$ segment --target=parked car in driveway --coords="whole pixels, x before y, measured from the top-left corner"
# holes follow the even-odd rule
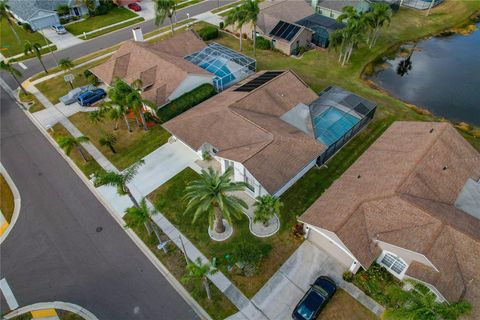
[[[297,320],[311,320],[316,319],[321,311],[333,296],[336,291],[336,285],[334,281],[330,278],[325,276],[319,276],[302,298],[295,308],[292,314],[292,319]]]
[[[60,98],[60,101],[66,105],[73,104],[71,103],[77,102],[77,99],[79,95],[83,92],[96,89],[96,87],[90,84],[90,85],[85,86],[76,88],[69,91],[68,94]]]
[[[141,10],[141,6],[139,4],[135,3],[130,3],[129,5],[128,3],[128,8],[136,12],[142,11]]]
[[[59,24],[56,24],[52,26],[52,29],[58,34],[66,34],[67,32],[67,31],[63,25]]]
[[[77,100],[81,106],[89,106],[98,101],[102,99],[106,96],[106,91],[100,88],[96,88],[98,89],[90,90],[81,93],[78,97]]]

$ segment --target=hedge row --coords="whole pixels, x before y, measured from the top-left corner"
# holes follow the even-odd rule
[[[216,27],[212,26],[208,26],[204,27],[198,31],[198,35],[205,41],[206,41],[218,38],[218,30]]]
[[[160,119],[161,123],[165,122],[177,116],[200,103],[209,98],[215,94],[215,88],[210,84],[203,84],[198,87],[191,91],[190,91],[175,99],[165,106],[158,109],[157,112],[157,117]]]

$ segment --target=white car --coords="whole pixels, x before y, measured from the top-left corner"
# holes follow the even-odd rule
[[[63,25],[60,24],[56,24],[52,26],[52,29],[55,30],[57,34],[66,34],[67,32],[67,31]]]

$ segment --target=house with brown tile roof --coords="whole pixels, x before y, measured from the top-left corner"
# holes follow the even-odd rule
[[[409,122],[396,122],[298,219],[306,225],[309,240],[334,256],[354,273],[362,266],[365,270],[375,261],[386,267],[392,274],[401,279],[410,277],[424,282],[442,298],[452,301],[465,299],[474,305],[474,316],[480,317],[480,155],[449,123]]]
[[[222,173],[229,167],[234,167],[234,180],[247,182],[250,195],[255,196],[267,194],[280,195],[286,190],[306,172],[316,164],[318,157],[330,148],[316,134],[317,128],[311,115],[318,109],[308,107],[323,98],[308,87],[293,71],[286,71],[265,71],[250,77],[171,120],[163,125],[175,138],[181,141],[201,155],[206,151],[212,154],[216,160],[220,162]]]

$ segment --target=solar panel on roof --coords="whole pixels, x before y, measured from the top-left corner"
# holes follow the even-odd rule
[[[281,74],[284,72],[282,71],[268,71],[253,79],[239,87],[234,90],[234,91],[243,92],[250,92]]]
[[[275,27],[274,27],[270,33],[270,36],[274,36],[289,41],[291,41],[296,34],[297,34],[300,29],[300,27],[296,25],[288,23],[283,21],[279,21]]]

